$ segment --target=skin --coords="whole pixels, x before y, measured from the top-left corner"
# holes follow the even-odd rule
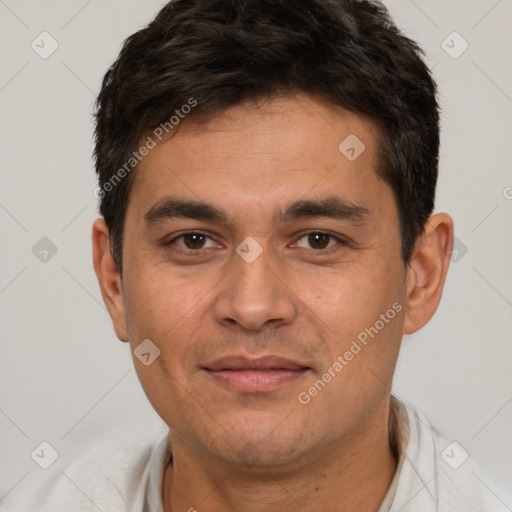
[[[134,357],[136,371],[150,402],[169,427],[174,462],[165,469],[164,510],[232,511],[333,510],[377,511],[397,469],[387,436],[391,384],[402,336],[417,331],[431,319],[440,301],[453,244],[453,220],[445,213],[432,214],[407,266],[402,260],[397,207],[391,188],[377,176],[376,127],[368,120],[315,97],[302,95],[234,106],[203,125],[184,121],[175,135],[150,151],[137,170],[126,213],[122,279],[111,257],[107,227],[101,217],[92,225],[94,266],[118,339],[129,342],[132,351],[148,337],[160,350],[160,356],[148,367]],[[206,362],[231,354],[282,356],[312,368],[296,380],[264,393],[244,393],[223,387],[201,368]],[[321,199],[335,194],[370,211],[366,223],[326,218],[301,219],[281,224],[271,214],[298,199]],[[179,217],[145,227],[144,214],[164,196],[172,195],[179,198],[205,201],[225,210],[229,217],[227,224]],[[307,404],[299,403],[298,394],[309,389],[366,328],[372,326],[396,302],[404,308]],[[349,134],[355,134],[367,147],[352,163],[337,148]],[[248,235],[263,248],[259,258],[248,264],[235,250]],[[194,244],[183,238],[164,244],[193,229],[207,236]],[[330,234],[346,243],[328,237],[323,246],[307,237],[309,232]]]

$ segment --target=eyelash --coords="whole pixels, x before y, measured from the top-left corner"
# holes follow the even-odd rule
[[[320,231],[309,231],[304,233],[303,233],[297,238],[297,242],[303,238],[309,235],[314,234],[324,235],[330,237],[329,243],[331,239],[335,239],[338,243],[334,246],[324,249],[310,249],[317,253],[330,254],[333,250],[337,250],[340,246],[346,246],[347,242],[338,236],[332,234],[328,232]],[[168,242],[164,243],[165,246],[170,246],[174,244],[178,240],[183,237],[187,235],[191,235],[196,234],[211,239],[211,237],[201,232],[195,231],[190,231],[181,234],[174,238]],[[193,253],[199,253],[205,250],[204,248],[194,250],[176,246],[174,250],[180,252]]]

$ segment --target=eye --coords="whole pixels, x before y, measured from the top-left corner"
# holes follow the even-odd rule
[[[188,232],[180,235],[171,240],[167,245],[176,244],[179,249],[188,250],[198,250],[205,249],[205,243],[207,239],[211,239],[210,237],[202,233],[196,232]],[[178,239],[182,241],[182,243],[177,243]]]
[[[299,244],[302,239],[306,239],[306,243],[310,244],[312,248],[318,251],[324,251],[331,248],[337,244],[345,245],[344,241],[337,237],[328,233],[322,232],[310,232],[303,235],[298,239],[297,244],[300,248],[305,246]],[[329,243],[334,241],[335,243]]]

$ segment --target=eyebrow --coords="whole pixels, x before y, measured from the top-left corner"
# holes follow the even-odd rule
[[[356,225],[366,224],[369,220],[370,210],[340,197],[332,195],[322,199],[312,200],[298,200],[286,206],[284,212],[280,207],[275,211],[273,217],[274,222],[284,223],[309,218],[327,218],[348,221]],[[166,196],[151,207],[144,216],[144,223],[148,228],[160,223],[177,218],[189,218],[227,224],[230,219],[226,211],[212,204],[196,200],[187,200]]]

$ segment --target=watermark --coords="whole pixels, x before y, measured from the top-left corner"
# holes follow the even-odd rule
[[[465,448],[457,442],[453,440],[441,453],[441,457],[443,461],[447,464],[453,469],[457,469],[469,458],[469,454]]]
[[[366,147],[364,143],[354,134],[350,134],[339,144],[338,149],[349,161],[353,162],[365,151]]]
[[[396,302],[386,312],[380,315],[379,320],[376,321],[373,326],[366,328],[357,335],[357,340],[353,340],[351,346],[344,354],[337,357],[337,359],[307,391],[303,391],[298,394],[298,401],[304,405],[310,403],[311,399],[324,389],[327,384],[341,372],[368,343],[368,337],[374,338],[396,315],[402,311],[403,307],[400,303]]]
[[[461,240],[456,237],[454,237],[454,242],[450,260],[454,263],[455,263],[459,262],[467,253],[468,252],[468,248]]]
[[[243,258],[249,264],[256,260],[262,253],[263,249],[259,243],[253,238],[249,236],[242,241],[236,249],[237,254]]]
[[[58,42],[54,39],[52,35],[45,31],[43,31],[33,40],[31,44],[31,48],[43,59],[47,59],[57,50],[59,46]]]
[[[31,453],[31,458],[43,469],[47,469],[56,461],[59,456],[57,450],[49,443],[43,440]]]
[[[50,261],[55,255],[58,251],[57,247],[50,239],[46,237],[42,237],[32,248],[32,252],[42,263],[46,263]]]
[[[442,41],[441,46],[445,53],[453,59],[457,59],[467,50],[469,46],[468,42],[464,39],[460,33],[453,31]]]
[[[170,133],[191,111],[198,104],[197,100],[191,97],[186,104],[182,105],[180,109],[175,110],[175,114],[170,117],[168,121],[162,123],[152,131],[152,135],[148,135],[144,143],[137,150],[133,152],[129,159],[100,187],[96,187],[93,194],[96,199],[103,199],[108,192],[110,192],[128,175],[157,144],[157,140],[162,141],[165,135]]]
[[[160,355],[160,349],[149,339],[145,339],[136,347],[134,351],[134,355],[146,366],[151,365]]]

